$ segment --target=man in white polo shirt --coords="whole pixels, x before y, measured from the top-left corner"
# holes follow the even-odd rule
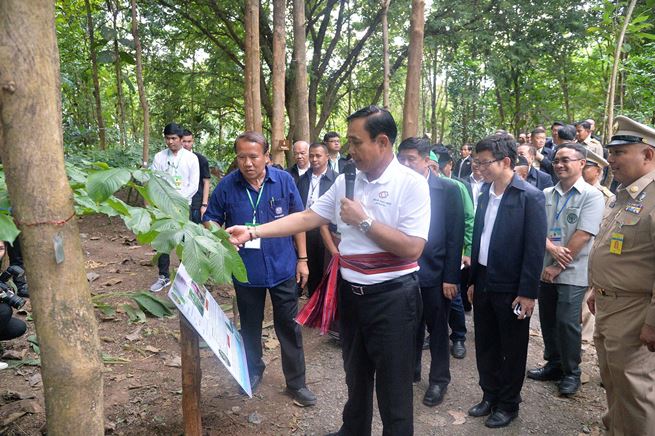
[[[421,302],[416,271],[418,267],[417,261],[427,240],[431,215],[429,189],[425,178],[400,164],[394,157],[393,145],[397,132],[395,121],[387,110],[370,105],[348,116],[348,139],[353,160],[360,171],[354,182],[354,200],[346,199],[346,178],[340,175],[330,189],[308,210],[256,227],[237,226],[227,229],[234,244],[242,244],[254,238],[278,237],[308,230],[331,222],[337,225],[342,237],[339,247],[340,257],[339,314],[348,397],[343,413],[343,423],[338,435],[359,435],[371,433],[373,390],[376,386],[378,405],[385,434],[413,435],[413,374],[417,324],[421,316]]]
[[[171,176],[175,187],[180,195],[187,199],[188,203],[191,204],[192,198],[198,190],[199,184],[199,164],[198,159],[192,152],[185,149],[182,144],[182,137],[185,131],[180,126],[174,123],[167,124],[163,131],[167,148],[157,153],[150,168],[154,170],[165,172]],[[150,292],[159,292],[170,284],[169,272],[170,258],[168,253],[161,253],[158,259],[158,263],[159,277],[150,288]]]

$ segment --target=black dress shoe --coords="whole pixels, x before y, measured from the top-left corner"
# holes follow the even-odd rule
[[[423,404],[430,407],[434,407],[442,402],[447,391],[447,386],[442,386],[435,384],[431,384],[426,391],[425,395],[423,399]]]
[[[306,387],[303,387],[299,389],[294,389],[287,387],[287,391],[293,398],[295,404],[301,407],[314,406],[317,400],[315,395]]]
[[[482,400],[481,402],[475,405],[468,410],[468,415],[475,417],[480,417],[485,416],[490,414],[493,406],[490,402],[486,400]]]
[[[527,377],[534,380],[541,381],[553,381],[560,380],[563,374],[560,368],[554,367],[545,366],[545,367],[531,369],[527,371]]]
[[[466,355],[466,348],[463,341],[454,341],[451,347],[451,354],[454,358],[459,359],[463,359]]]
[[[581,384],[580,377],[575,375],[566,375],[560,380],[558,387],[560,395],[568,396],[573,395],[577,392]]]
[[[491,415],[485,420],[485,426],[491,428],[499,428],[504,427],[510,424],[518,415],[518,411],[510,412],[504,411],[500,409],[495,409]]]

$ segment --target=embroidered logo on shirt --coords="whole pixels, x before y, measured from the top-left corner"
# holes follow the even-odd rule
[[[389,192],[387,191],[380,191],[378,195],[380,199],[384,199],[388,197],[389,196]]]
[[[569,224],[573,224],[574,223],[578,220],[578,216],[574,213],[569,213],[567,216],[567,221]]]

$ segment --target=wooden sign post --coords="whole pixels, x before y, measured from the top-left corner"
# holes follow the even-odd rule
[[[180,334],[182,377],[182,401],[184,432],[185,436],[202,436],[202,429],[200,405],[201,391],[201,375],[199,348],[199,336],[195,330],[183,315],[180,312]]]

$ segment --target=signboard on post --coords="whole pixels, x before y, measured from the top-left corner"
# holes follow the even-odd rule
[[[183,264],[180,264],[174,281],[169,291],[168,295],[190,324],[198,333],[247,394],[252,397],[249,375],[246,361],[244,344],[241,336],[232,322],[225,314],[216,301],[204,286],[195,283],[188,274]]]

